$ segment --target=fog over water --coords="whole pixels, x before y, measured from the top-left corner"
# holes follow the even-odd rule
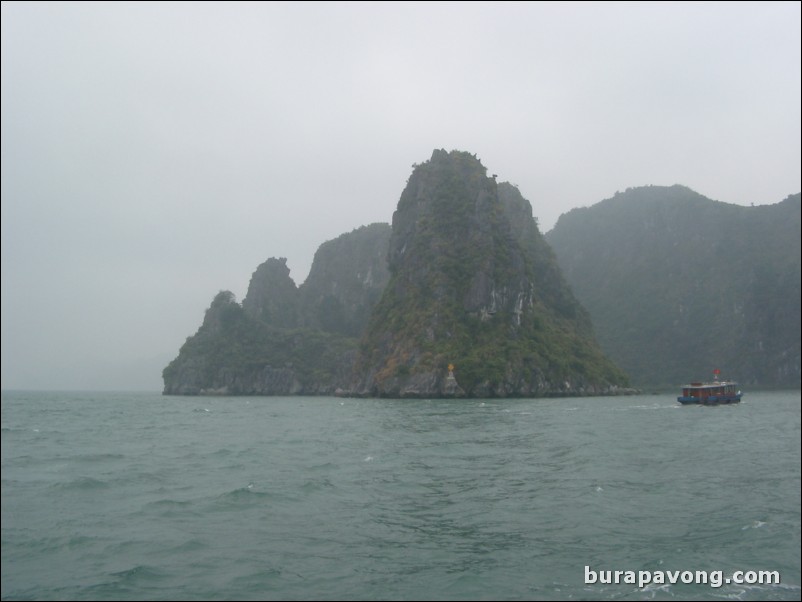
[[[570,208],[591,205],[631,186],[683,184],[711,198],[735,204],[773,204],[800,190],[800,3],[794,3],[350,3],[141,3],[31,4],[2,3],[2,389],[161,389],[161,370],[201,322],[204,310],[220,289],[231,289],[241,300],[254,268],[270,256],[286,256],[296,283],[303,282],[319,244],[367,223],[390,220],[413,163],[426,161],[436,147],[474,152],[499,180],[517,184],[545,232]]]

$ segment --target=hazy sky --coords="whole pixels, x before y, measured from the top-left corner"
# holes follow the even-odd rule
[[[413,165],[427,160],[435,147],[473,152],[500,181],[512,181],[531,202],[544,233],[570,208],[591,205],[631,186],[684,184],[713,199],[740,204],[773,204],[800,190],[800,3],[365,3],[2,3],[2,389],[162,389],[161,370],[202,322],[203,312],[219,289],[231,289],[241,300],[253,270],[270,256],[285,256],[297,284],[304,280],[319,244],[372,221],[389,222]]]

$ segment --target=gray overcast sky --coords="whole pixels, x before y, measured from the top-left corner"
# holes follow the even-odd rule
[[[684,184],[713,199],[738,204],[773,204],[800,190],[800,3],[364,3],[2,3],[2,388],[161,390],[161,370],[202,322],[203,312],[219,289],[230,289],[241,299],[254,269],[269,256],[285,256],[298,285],[304,280],[319,244],[372,221],[389,221],[413,165],[427,160],[435,147],[475,152],[490,172],[519,186],[545,233],[570,208],[590,205],[632,186]]]

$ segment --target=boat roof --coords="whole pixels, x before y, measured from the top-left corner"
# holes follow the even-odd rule
[[[725,386],[729,386],[738,385],[738,383],[734,381],[717,381],[712,383],[692,382],[693,383],[683,385],[683,388],[709,388]]]

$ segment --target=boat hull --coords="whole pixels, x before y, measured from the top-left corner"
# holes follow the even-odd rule
[[[710,396],[703,399],[698,397],[688,396],[690,397],[680,396],[677,398],[680,403],[684,405],[717,405],[739,403],[741,400],[741,394],[734,395]]]

